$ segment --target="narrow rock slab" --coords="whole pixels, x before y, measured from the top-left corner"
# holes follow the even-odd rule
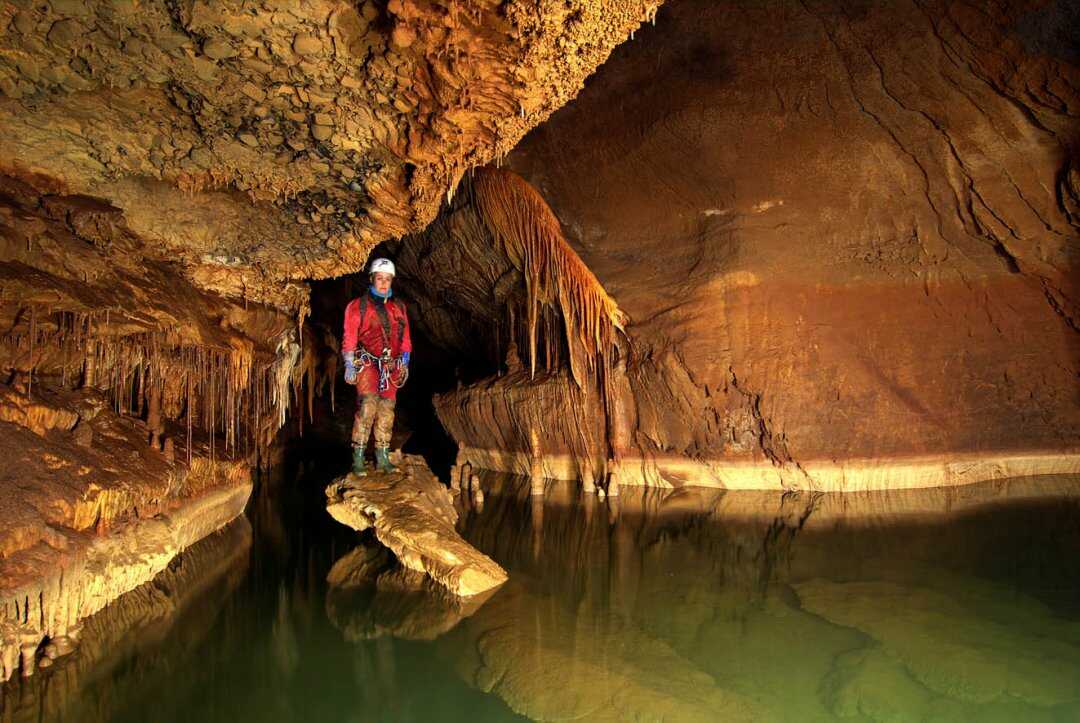
[[[327,511],[338,521],[359,531],[373,528],[377,539],[389,548],[406,568],[425,573],[457,596],[467,597],[493,589],[507,580],[507,574],[499,565],[464,541],[453,528],[457,515],[449,491],[441,485],[420,457],[409,455],[404,458],[399,473],[375,474],[362,478],[350,474],[334,481],[327,489]]]

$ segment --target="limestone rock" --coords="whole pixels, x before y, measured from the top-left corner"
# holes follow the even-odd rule
[[[154,690],[175,681],[175,664],[198,665],[198,653],[211,631],[221,622],[220,613],[244,578],[248,568],[252,537],[251,527],[242,514],[230,524],[184,550],[181,558],[169,565],[153,579],[124,594],[76,627],[69,627],[67,639],[78,638],[77,645],[62,661],[62,674],[28,680],[21,700],[6,699],[5,713],[19,720],[34,718],[46,698],[51,715],[87,720],[88,710],[93,708],[92,720],[107,720],[122,714],[122,710],[139,691]],[[154,664],[131,666],[132,657],[151,650],[160,651],[162,642],[170,647],[168,672],[162,671]],[[180,636],[173,626],[182,622]],[[103,696],[101,685],[110,692]]]
[[[507,580],[506,572],[486,556],[466,543],[454,529],[457,514],[449,491],[440,484],[419,456],[406,455],[400,472],[392,474],[374,474],[361,478],[350,475],[337,480],[327,488],[327,511],[338,521],[359,531],[372,528],[379,541],[391,550],[399,561],[407,568],[430,575],[434,580],[456,595],[467,597],[491,590]]]
[[[265,447],[284,421],[284,409],[272,404],[241,419],[230,400],[251,399],[255,385],[287,400],[300,358],[294,315],[201,292],[169,259],[145,257],[141,241],[127,228],[118,209],[86,197],[37,190],[30,184],[3,177],[0,204],[0,270],[6,297],[1,316],[0,362],[12,382],[0,385],[0,519],[0,677],[33,672],[42,639],[57,639],[49,654],[63,653],[61,638],[81,620],[160,571],[179,550],[204,537],[241,512],[251,489],[250,458],[241,448]],[[212,366],[219,370],[212,382],[204,372]],[[177,222],[181,214],[169,214],[168,223]],[[158,445],[166,434],[164,454]]]
[[[28,562],[24,556],[4,560],[0,572],[0,680],[5,680],[18,670],[16,651],[22,650],[22,670],[24,675],[31,675],[38,645],[46,637],[61,637],[72,626],[102,609],[108,603],[152,578],[163,569],[176,554],[220,528],[242,513],[252,490],[249,484],[218,489],[191,500],[170,515],[140,521],[118,528],[110,534],[81,541],[78,548],[65,556],[61,566],[50,566],[41,550],[34,550],[34,559]],[[30,580],[21,580],[12,573],[27,562],[42,566],[37,578],[22,572]],[[18,608],[27,600],[33,600],[34,609],[28,622],[21,622]],[[63,654],[58,645],[53,654]]]
[[[1080,667],[1076,662],[1076,647],[1080,640],[1080,627],[1057,620],[1036,601],[1018,597],[1015,605],[980,613],[977,595],[959,599],[935,590],[885,582],[836,583],[818,579],[794,585],[804,608],[834,623],[858,629],[875,639],[888,655],[900,661],[912,677],[928,689],[950,697],[974,703],[1005,702],[1016,699],[1043,707],[1080,701]]]
[[[43,12],[44,5],[11,8],[12,30],[0,39],[0,56],[12,59],[0,76],[0,89],[13,102],[0,111],[0,157],[8,159],[4,174],[27,168],[75,193],[98,198],[124,209],[128,223],[150,253],[161,248],[213,291],[272,296],[280,280],[332,276],[360,268],[376,242],[422,228],[437,212],[446,191],[466,169],[504,153],[541,119],[575,95],[585,78],[660,0],[573,0],[568,8],[507,13],[498,6],[480,6],[468,22],[447,22],[460,11],[456,0],[407,1],[382,25],[376,3],[290,3],[287,8],[198,2],[183,11],[166,3],[67,3],[64,11]],[[318,162],[364,169],[361,182],[369,190],[351,218],[342,210],[303,225],[295,221],[328,199],[344,210],[351,192],[331,176],[306,173],[296,164],[278,161],[278,144],[249,145],[250,153],[221,155],[218,147],[239,136],[296,138],[296,129],[282,119],[282,112],[333,108],[363,123],[329,132],[321,124],[299,135],[320,142]],[[236,259],[230,279],[201,268],[205,240],[211,238]],[[192,169],[181,154],[161,153],[156,137],[210,153],[215,161]],[[190,208],[182,223],[159,224],[162,208]],[[579,51],[571,60],[562,51],[562,39],[576,37]],[[535,111],[526,120],[512,110],[527,97]],[[246,118],[262,118],[267,125],[256,133],[244,124]],[[293,139],[289,145],[299,153],[312,150]]]
[[[205,42],[202,49],[204,54],[208,57],[214,60],[221,60],[235,57],[238,53],[236,49],[226,40],[221,38],[211,38]]]
[[[505,164],[539,188],[574,247],[635,323],[627,331],[625,376],[611,379],[611,445],[619,451],[621,484],[848,491],[953,485],[1032,474],[1075,474],[1080,467],[1080,412],[1076,392],[1078,308],[1075,108],[1080,107],[1080,64],[1056,39],[1074,35],[1075,15],[1064,2],[1007,4],[987,13],[972,12],[962,2],[880,3],[874,13],[849,14],[850,6],[831,0],[751,8],[702,0],[664,4],[655,23],[615,50],[578,96],[508,154]],[[504,289],[502,252],[462,240],[469,212],[459,194],[428,232],[404,239],[405,275],[424,280],[408,291],[431,313],[429,327],[442,346],[467,355],[473,335],[504,321],[501,305],[476,303]],[[490,468],[527,472],[529,448],[519,440],[531,408],[549,405],[546,377],[534,389],[503,383],[493,376],[445,400],[472,423],[453,432],[468,461]],[[589,456],[570,446],[598,423],[590,411],[546,417],[542,442],[546,473],[572,479],[605,450],[598,442]],[[438,264],[461,271],[449,278],[430,271]],[[506,428],[514,432],[510,443],[493,443]]]
[[[54,23],[48,33],[47,38],[49,43],[62,47],[72,47],[84,32],[84,28],[76,20],[70,19],[64,19]]]
[[[320,40],[314,36],[309,34],[297,34],[293,40],[292,47],[295,52],[300,55],[314,55],[319,53],[322,49],[322,44]]]
[[[33,386],[24,384],[19,387],[0,386],[0,421],[17,424],[43,436],[51,429],[58,429],[64,431],[71,431],[80,419],[77,413],[56,403],[50,404],[44,401],[51,396],[47,389],[43,390],[39,387],[37,397],[33,396]]]

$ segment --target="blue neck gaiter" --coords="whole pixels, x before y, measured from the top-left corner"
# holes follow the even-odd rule
[[[375,289],[374,285],[369,285],[369,291],[371,295],[375,297],[384,301],[389,300],[392,296],[392,289],[388,289],[387,294],[382,294]]]

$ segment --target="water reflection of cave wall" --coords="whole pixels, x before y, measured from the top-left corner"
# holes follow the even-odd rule
[[[981,719],[991,714],[1024,719],[1067,719],[1076,712],[1075,674],[1080,668],[1075,605],[1080,491],[1074,479],[1028,477],[952,489],[843,494],[803,494],[704,490],[625,490],[619,499],[602,502],[565,484],[551,485],[545,497],[531,495],[527,480],[485,478],[485,497],[463,518],[467,537],[506,565],[512,577],[505,587],[439,642],[449,662],[472,685],[500,696],[516,711],[537,718],[582,716],[598,720],[626,718],[627,711],[651,711],[659,695],[688,720],[833,720],[860,709],[885,711],[893,718]]]
[[[604,502],[580,493],[569,483],[550,483],[545,497],[530,496],[527,479],[485,474],[486,493],[482,508],[471,507],[462,518],[463,534],[481,550],[506,563],[509,570],[530,580],[555,580],[579,600],[597,594],[604,601],[626,606],[642,587],[652,586],[677,570],[692,570],[701,585],[756,598],[795,583],[822,576],[840,579],[868,574],[899,582],[918,583],[930,568],[953,571],[958,577],[992,579],[1037,596],[1050,591],[1036,589],[1035,581],[1075,579],[1080,572],[1080,560],[1064,551],[1080,549],[1080,500],[1074,483],[1055,477],[1020,478],[952,489],[837,494],[728,491],[688,488],[675,491],[628,488],[620,498]]]
[[[192,546],[152,580],[119,598],[83,623],[76,649],[33,677],[8,682],[0,694],[0,718],[7,722],[67,720],[94,721],[113,721],[133,707],[148,706],[157,686],[168,685],[168,670],[182,660],[191,662],[230,595],[235,592],[247,571],[253,533],[247,519],[241,518]]]

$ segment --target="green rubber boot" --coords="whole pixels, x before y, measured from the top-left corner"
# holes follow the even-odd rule
[[[397,467],[390,462],[389,455],[389,447],[383,447],[375,449],[377,471],[385,473],[391,473],[397,471]]]
[[[353,458],[352,473],[357,476],[362,477],[367,475],[363,447],[353,447]]]

